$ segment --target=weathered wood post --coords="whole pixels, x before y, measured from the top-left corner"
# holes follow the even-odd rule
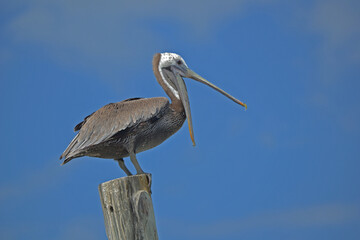
[[[103,183],[99,185],[99,190],[102,207],[104,215],[106,233],[109,240],[157,240],[158,238],[151,196],[151,174],[140,174],[116,179]]]

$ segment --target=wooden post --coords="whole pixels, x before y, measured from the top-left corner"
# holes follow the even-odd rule
[[[154,213],[151,196],[151,174],[140,174],[116,179],[103,183],[99,185],[99,190],[102,207],[104,215],[106,233],[109,240],[158,240],[157,232]]]

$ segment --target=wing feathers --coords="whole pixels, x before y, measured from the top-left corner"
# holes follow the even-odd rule
[[[163,97],[158,97],[156,98],[128,99],[121,102],[108,104],[98,110],[85,118],[83,122],[79,123],[74,129],[79,131],[78,133],[61,156],[67,159],[73,157],[73,153],[79,153],[80,150],[90,146],[98,144],[107,140],[120,131],[150,119],[154,116],[158,114],[169,105],[168,99]]]

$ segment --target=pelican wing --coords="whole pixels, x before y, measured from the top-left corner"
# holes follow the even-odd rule
[[[75,137],[61,156],[60,159],[65,158],[72,158],[73,155],[81,150],[108,140],[113,136],[120,131],[140,123],[148,120],[163,111],[169,104],[168,98],[163,97],[159,97],[155,98],[128,99],[121,102],[108,104],[98,110],[85,118],[83,122],[79,123],[74,130],[79,130],[78,134]]]
[[[84,118],[84,120],[75,126],[74,129],[75,132],[80,130],[87,120],[88,118],[92,116],[95,112],[93,112],[93,113]]]

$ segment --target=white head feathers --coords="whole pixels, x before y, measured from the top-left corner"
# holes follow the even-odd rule
[[[170,83],[166,80],[162,69],[168,67],[172,65],[180,64],[180,63],[185,65],[186,67],[187,65],[181,56],[175,53],[161,53],[161,55],[159,65],[159,71],[162,78],[162,79],[166,85],[174,95],[176,98],[180,99],[178,91],[172,87]]]

